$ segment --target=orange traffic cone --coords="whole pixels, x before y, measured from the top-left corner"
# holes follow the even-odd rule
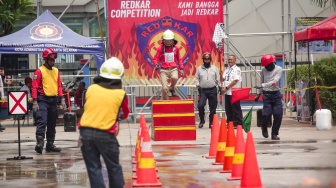
[[[221,124],[220,129],[218,142],[217,147],[217,152],[215,162],[211,163],[214,165],[222,165],[224,162],[224,157],[226,145],[227,135],[226,119],[224,118],[221,119]]]
[[[144,126],[146,126],[146,121],[145,123],[144,115],[141,115],[140,118],[140,124],[138,130],[138,134],[136,143],[135,152],[135,160],[132,161],[133,164],[136,164],[138,162],[139,154],[140,144],[140,140],[142,136],[142,131]]]
[[[137,170],[137,180],[133,184],[134,187],[149,187],[147,186],[156,187],[161,187],[162,183],[157,181],[158,177],[156,173],[154,157],[153,155],[152,148],[150,141],[150,139],[147,127],[144,127],[143,142],[142,141],[141,152],[141,157],[139,162],[139,166]]]
[[[146,122],[145,123],[145,118],[143,114],[141,114],[140,117],[139,129],[138,130],[136,145],[134,154],[131,156],[134,158],[136,157],[138,152],[140,140],[141,128]]]
[[[141,159],[141,151],[140,153],[143,143],[143,137],[144,137],[143,135],[145,134],[144,131],[146,129],[148,133],[148,129],[146,124],[145,122],[141,124],[143,124],[143,128],[142,126],[139,140],[139,147],[138,152],[136,158],[136,162],[135,166],[136,165],[134,169],[131,170],[134,172],[136,172],[135,175],[132,176],[132,179],[137,179],[138,172],[137,170],[139,167],[139,163]],[[158,169],[156,168],[155,168],[157,173]],[[158,177],[159,179],[159,176]]]
[[[239,124],[237,127],[236,139],[235,146],[234,155],[232,163],[232,172],[231,177],[228,177],[227,180],[240,180],[242,175],[243,165],[244,161],[245,149],[245,145],[243,133],[241,124],[240,126]]]
[[[216,158],[217,148],[218,141],[219,137],[219,131],[218,116],[219,115],[215,114],[214,113],[213,120],[211,131],[211,138],[210,142],[209,155],[205,157],[208,159],[212,158]]]
[[[226,146],[225,150],[224,159],[223,170],[219,172],[224,173],[230,173],[232,170],[232,163],[234,154],[235,144],[235,137],[234,128],[234,124],[233,122],[229,122]]]
[[[143,136],[144,133],[143,132],[146,126],[147,129],[147,126],[145,122],[140,124],[141,127],[139,127],[138,140],[137,138],[136,149],[136,156],[134,160],[133,159],[132,164],[136,164],[136,166],[133,170],[132,168],[133,173],[134,171],[135,173],[138,167],[139,161],[141,157],[141,148]],[[136,179],[136,176],[133,176],[133,179]]]
[[[241,184],[237,187],[246,188],[252,188],[250,187],[257,188],[263,188],[260,176],[260,174],[257,159],[255,149],[253,137],[252,132],[247,132],[247,137],[245,149],[245,155],[243,167],[243,171],[241,180]]]

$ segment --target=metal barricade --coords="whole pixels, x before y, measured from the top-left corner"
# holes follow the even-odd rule
[[[151,108],[150,103],[153,99],[160,100],[162,93],[161,89],[162,87],[161,83],[159,79],[133,79],[123,78],[123,86],[129,98],[129,107],[131,111],[130,115],[135,124],[138,117],[142,114],[147,115],[151,115]],[[198,113],[197,102],[198,104],[198,92],[196,86],[195,78],[179,78],[177,82],[175,90],[179,98],[182,100],[190,99],[194,101],[194,107],[195,113],[199,114]],[[142,88],[150,88],[151,92],[147,94],[148,98],[144,105],[137,107],[136,102],[137,97],[139,97],[136,92],[138,90]],[[224,108],[219,101],[216,112],[224,114]],[[207,104],[206,113],[209,113],[208,105]],[[218,96],[221,97],[223,96]]]

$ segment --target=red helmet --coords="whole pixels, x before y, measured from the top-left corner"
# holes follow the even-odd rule
[[[212,58],[210,53],[209,52],[205,52],[202,56],[203,61],[205,59],[210,59],[211,61]]]
[[[275,62],[275,58],[271,55],[269,54],[265,54],[261,59],[261,65],[264,67],[270,64]]]
[[[56,59],[57,58],[57,54],[52,48],[48,48],[44,50],[42,54],[42,56],[44,59],[49,58]]]
[[[29,77],[26,77],[24,81],[26,82],[24,83],[31,83],[32,81],[33,80]]]

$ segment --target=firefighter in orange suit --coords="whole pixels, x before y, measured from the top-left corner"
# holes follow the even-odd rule
[[[36,141],[35,152],[42,154],[43,149],[44,145],[44,141],[45,135],[47,140],[46,149],[47,152],[60,152],[62,149],[55,147],[54,143],[56,132],[57,106],[58,97],[62,98],[61,99],[61,103],[64,110],[66,108],[65,101],[63,96],[62,87],[59,70],[54,66],[55,61],[57,57],[57,53],[51,48],[48,48],[43,51],[42,56],[44,60],[44,64],[37,69],[34,73],[32,88],[33,108],[34,113],[36,113],[35,119],[36,131]]]

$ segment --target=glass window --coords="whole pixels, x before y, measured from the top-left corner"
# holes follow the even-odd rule
[[[97,17],[92,17],[94,18],[90,19],[89,24],[89,32],[90,30],[89,36],[92,37],[101,37],[100,32],[100,31],[99,25]],[[103,14],[102,16],[101,14],[100,19],[102,27],[103,36],[105,37],[106,35],[106,21]]]

